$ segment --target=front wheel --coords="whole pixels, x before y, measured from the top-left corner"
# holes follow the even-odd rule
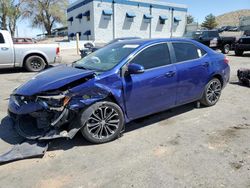
[[[215,105],[218,102],[221,95],[222,88],[222,84],[220,80],[216,78],[213,78],[206,86],[201,100],[200,102],[204,105],[208,107],[211,106]]]
[[[111,141],[117,138],[121,132],[124,125],[124,116],[122,111],[120,107],[116,104],[115,103],[106,101],[101,101],[103,102],[98,102],[92,105],[85,110],[82,115],[87,111],[90,112],[88,117],[87,120],[81,119],[82,123],[85,123],[84,127],[81,130],[83,137],[90,142],[93,143],[97,144],[104,143]]]

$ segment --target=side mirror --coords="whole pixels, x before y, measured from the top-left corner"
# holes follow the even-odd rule
[[[128,73],[131,74],[140,74],[145,72],[145,71],[144,67],[138,64],[129,64],[128,67]]]

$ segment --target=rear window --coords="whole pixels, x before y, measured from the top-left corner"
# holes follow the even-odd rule
[[[0,33],[0,44],[1,44],[5,43],[2,33]]]
[[[175,52],[176,58],[177,63],[180,62],[192,60],[201,58],[203,56],[206,54],[206,50],[205,52],[204,50],[199,48],[193,44],[189,43],[185,43],[180,42],[176,43],[172,43],[173,47]]]

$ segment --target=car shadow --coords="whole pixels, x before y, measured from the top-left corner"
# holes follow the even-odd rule
[[[151,115],[135,120],[126,125],[125,135],[128,131],[129,132],[142,128],[153,125],[154,124],[161,121],[166,120],[179,115],[195,109],[196,107],[196,103],[192,103],[185,105],[168,110]],[[203,108],[202,106],[199,108]]]
[[[169,110],[161,112],[148,116],[135,120],[127,124],[125,130],[124,135],[125,137],[128,132],[139,130],[138,129],[153,125],[154,124],[161,121],[166,120],[170,118],[187,112],[196,109],[196,107],[195,103],[191,103],[186,105],[185,105]],[[90,143],[83,139],[83,138],[80,132],[71,140],[63,139],[58,139],[51,142],[48,151],[63,150],[67,150],[80,146],[86,146],[95,145],[91,143]],[[204,107],[199,107],[202,108]]]
[[[241,57],[250,57],[250,53],[245,52],[242,56],[237,56],[233,53],[234,54],[227,54],[227,56]]]
[[[9,74],[24,73],[33,73],[33,74],[37,72],[29,72],[23,68],[2,68],[4,69],[0,69],[0,74]],[[50,65],[43,70],[46,70],[50,68],[52,68],[57,65]]]
[[[23,73],[28,73],[25,69],[21,68],[5,68],[0,70],[0,74],[8,74]]]
[[[155,124],[156,123],[184,113],[192,110],[196,108],[195,103],[191,103],[186,105],[169,110],[158,113],[142,118],[133,121],[127,124],[125,129],[124,136],[126,136],[126,133]],[[89,146],[94,144],[88,142],[84,139],[83,138],[80,132],[73,138],[75,139],[66,139],[62,138],[53,140],[49,142],[49,147],[48,151],[65,150],[63,151],[69,150],[75,147],[82,146]],[[11,145],[19,144],[20,143],[24,141],[25,139],[19,136],[14,129],[13,121],[8,117],[4,117],[6,118],[3,118],[0,124],[0,139],[1,139]],[[1,154],[3,151],[0,152]]]
[[[230,82],[229,83],[229,84],[234,85],[236,85],[249,88],[249,86],[245,85],[238,81],[232,81]]]

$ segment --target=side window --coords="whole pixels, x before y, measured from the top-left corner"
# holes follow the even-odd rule
[[[175,52],[177,63],[180,62],[191,60],[198,59],[205,55],[206,53],[207,52],[190,43],[172,43]]]
[[[5,42],[2,34],[0,32],[0,44],[6,43]]]
[[[145,69],[149,69],[157,67],[164,66],[171,63],[169,52],[168,45],[164,43],[165,44],[158,44],[150,47],[146,49],[141,52],[133,59],[131,63],[134,63],[142,65]]]

